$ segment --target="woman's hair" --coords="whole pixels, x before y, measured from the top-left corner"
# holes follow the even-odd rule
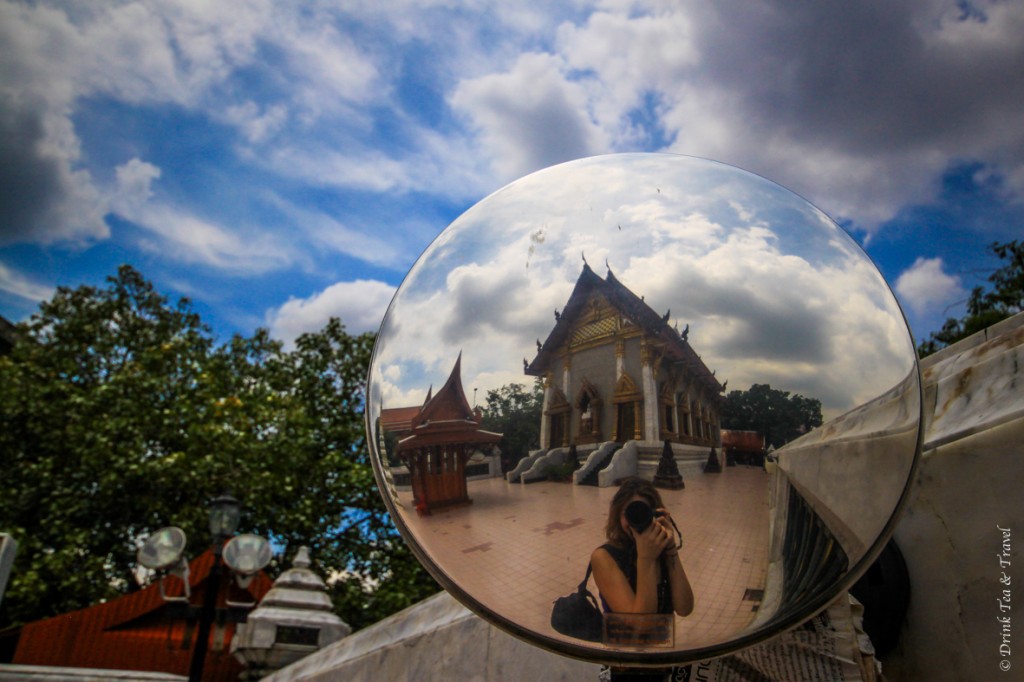
[[[620,520],[624,508],[632,498],[638,495],[642,497],[655,509],[665,507],[660,494],[651,482],[636,476],[622,481],[618,490],[611,500],[606,528],[606,536],[609,542],[616,545],[625,546],[632,544],[633,539],[623,528]]]

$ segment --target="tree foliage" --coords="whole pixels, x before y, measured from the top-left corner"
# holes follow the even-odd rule
[[[968,298],[965,316],[959,319],[948,318],[940,331],[931,333],[929,339],[921,342],[918,348],[919,355],[923,357],[963,339],[1019,312],[1024,309],[1024,241],[1014,240],[1004,243],[993,242],[989,248],[998,258],[1007,262],[990,274],[987,280],[992,287],[987,290],[981,286],[975,287]]]
[[[134,590],[135,552],[141,540],[158,527],[175,524],[186,531],[192,558],[209,547],[208,500],[230,489],[247,507],[240,531],[264,534],[288,559],[272,564],[272,572],[287,568],[298,545],[309,545],[319,573],[338,578],[330,584],[339,614],[355,627],[371,623],[438,590],[396,535],[377,492],[365,448],[362,415],[366,372],[373,340],[372,334],[349,335],[335,318],[320,332],[302,335],[290,351],[263,330],[218,345],[185,298],[172,306],[133,268],[123,265],[105,288],[60,288],[22,328],[26,336],[0,364],[0,455],[4,474],[0,506],[0,528],[15,536],[20,547],[0,612],[0,625],[25,622],[78,608]]]
[[[751,430],[764,434],[767,446],[780,447],[812,429],[822,424],[821,404],[820,400],[771,388],[768,384],[754,384],[746,391],[733,390],[726,395],[722,409],[721,420],[722,428],[734,430]]]
[[[538,449],[540,440],[540,429],[543,405],[543,389],[541,381],[537,380],[534,384],[532,391],[522,384],[512,383],[488,391],[486,404],[483,410],[483,428],[504,434],[500,445],[505,469],[512,468],[533,449]]]

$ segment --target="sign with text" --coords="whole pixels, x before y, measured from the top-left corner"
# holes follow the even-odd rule
[[[670,648],[674,646],[674,630],[675,620],[673,614],[640,614],[606,613],[604,620],[605,627],[604,644],[625,647],[654,648]]]

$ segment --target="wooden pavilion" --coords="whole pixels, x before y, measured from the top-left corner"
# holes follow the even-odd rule
[[[410,421],[409,435],[399,440],[396,450],[398,457],[409,467],[414,505],[420,514],[428,515],[437,509],[470,504],[467,487],[466,466],[468,458],[474,449],[497,444],[503,434],[481,430],[480,425],[482,418],[468,404],[461,381],[461,352],[445,385],[429,399]]]

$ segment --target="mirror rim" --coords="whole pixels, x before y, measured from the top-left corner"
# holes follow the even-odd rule
[[[918,410],[914,451],[902,489],[887,520],[872,543],[839,580],[795,612],[772,618],[751,631],[716,644],[685,649],[633,651],[585,644],[541,633],[519,624],[478,602],[430,558],[415,536],[387,491],[388,485],[381,470],[383,463],[376,439],[377,435],[371,416],[372,409],[368,402],[364,405],[364,421],[368,446],[375,481],[386,508],[400,535],[415,557],[440,586],[471,612],[509,634],[528,643],[565,656],[593,663],[654,668],[689,664],[730,654],[764,642],[814,618],[856,583],[877,558],[891,538],[907,504],[920,462],[925,431],[924,416],[924,393],[919,359],[915,351],[910,376],[915,379]],[[830,216],[797,193],[756,173],[722,162],[697,156],[660,152],[630,152],[583,157],[537,170],[510,182],[471,205],[436,235],[417,258],[396,289],[378,328],[378,336],[390,317],[396,300],[416,266],[451,226],[480,204],[527,177],[556,168],[595,159],[634,156],[678,158],[705,162],[740,171],[782,189],[827,217],[835,229],[849,236]],[[856,240],[850,238],[862,257],[875,269],[897,308],[912,347],[913,337],[905,312],[890,284],[873,260]],[[380,345],[375,341],[366,377],[367,397],[374,378]]]

